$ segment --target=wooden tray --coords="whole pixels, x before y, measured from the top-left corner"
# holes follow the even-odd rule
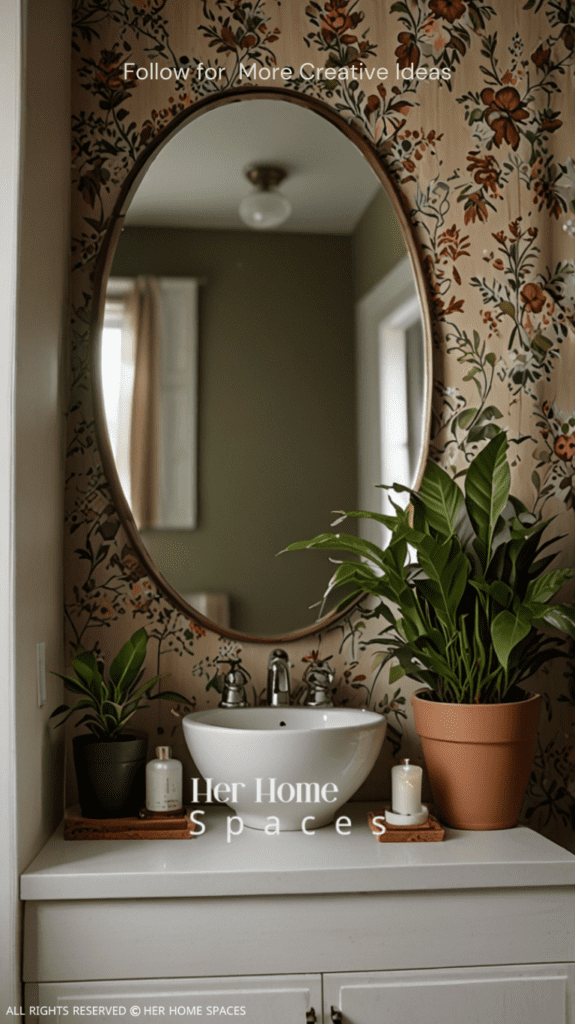
[[[444,840],[445,832],[439,821],[430,814],[427,821],[423,824],[415,827],[394,825],[385,822],[386,831],[381,834],[373,823],[374,817],[384,817],[384,809],[376,812],[368,812],[368,823],[378,842],[385,843],[414,842],[436,842]]]
[[[67,809],[64,821],[64,840],[119,840],[188,839],[192,838],[194,826],[187,811],[176,816],[147,815],[139,817],[101,819],[83,818],[78,805]]]

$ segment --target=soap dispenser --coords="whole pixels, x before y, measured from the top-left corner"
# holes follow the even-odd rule
[[[182,790],[182,763],[178,760],[171,757],[172,752],[170,746],[157,746],[156,751],[156,759],[150,761],[146,766],[146,810],[153,813],[172,814],[183,811]]]

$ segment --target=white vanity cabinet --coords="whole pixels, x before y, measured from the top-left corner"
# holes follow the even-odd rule
[[[527,828],[481,833],[447,830],[445,843],[378,844],[367,827],[367,804],[347,807],[352,826],[340,836],[333,825],[308,836],[299,832],[268,836],[250,829],[226,842],[226,808],[212,808],[206,818],[207,832],[189,841],[109,842],[65,842],[57,832],[23,876],[25,996],[28,1007],[59,1006],[58,1016],[107,1016],[243,1018],[248,1024],[340,1021],[349,1024],[575,1024],[575,857]]]
[[[340,1021],[344,1024],[448,1024],[564,1024],[572,1021],[573,965],[558,964],[541,967],[534,966],[423,971],[336,975],[325,975],[324,980],[324,1021],[331,1022]]]
[[[26,1007],[30,1020],[32,1007],[51,1007],[71,1017],[98,1012],[124,1016],[175,1020],[179,1018],[219,1020],[242,1019],[248,1024],[336,1024],[463,1024],[565,1024],[572,1019],[573,965],[558,965],[422,971],[385,972],[290,976],[197,979],[27,984]]]
[[[81,1016],[83,1006],[91,1016],[90,1008],[95,1007],[110,1011],[117,1019],[138,1017],[175,1022],[180,1019],[191,1021],[201,1018],[204,1023],[232,1019],[238,1024],[268,1024],[272,1021],[282,1024],[321,1020],[321,976],[272,977],[254,977],[198,979],[61,983],[28,985],[26,993],[27,1012],[31,1020],[30,1008],[42,1006],[61,1007],[68,1017]]]

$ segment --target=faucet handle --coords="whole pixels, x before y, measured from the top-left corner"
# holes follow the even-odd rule
[[[334,703],[331,692],[335,676],[334,670],[326,663],[331,659],[330,655],[327,659],[312,661],[307,667],[303,675],[303,682],[308,686],[308,691],[302,702],[304,706],[317,707],[333,707]]]
[[[229,659],[229,670],[224,677],[222,692],[222,697],[219,703],[219,707],[231,709],[236,708],[249,707],[249,703],[246,695],[245,688],[249,680],[249,674],[246,669],[242,666],[240,660]]]

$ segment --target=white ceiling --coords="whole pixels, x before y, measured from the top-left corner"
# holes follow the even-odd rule
[[[278,229],[282,231],[346,234],[351,232],[380,185],[374,172],[356,146],[332,124],[309,109],[284,101],[256,99],[224,105],[206,113],[184,127],[161,151],[148,170],[133,199],[126,218],[127,224],[179,227],[244,228],[237,211],[240,200],[255,190],[245,177],[245,169],[255,163],[279,164],[289,172],[280,189],[292,204],[292,216]]]

